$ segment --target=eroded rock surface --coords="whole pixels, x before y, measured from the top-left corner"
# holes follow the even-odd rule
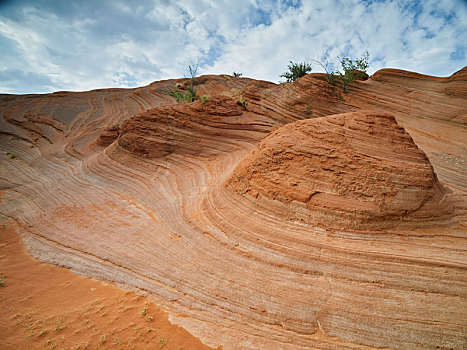
[[[435,78],[398,70],[381,70],[367,80],[350,84],[349,94],[339,98],[339,87],[330,87],[320,74],[307,75],[294,83],[276,84],[249,79],[207,75],[194,80],[199,94],[210,98],[179,106],[165,91],[190,84],[187,79],[160,81],[137,89],[111,89],[77,93],[62,92],[45,95],[0,95],[0,214],[19,223],[28,252],[42,261],[68,267],[73,271],[145,292],[171,314],[171,318],[210,346],[228,349],[334,349],[338,348],[463,349],[466,345],[467,294],[466,211],[467,178],[466,161],[466,68],[447,78]],[[237,104],[239,97],[249,102],[246,109]]]
[[[197,101],[193,103],[174,106],[155,108],[136,115],[125,122],[122,126],[122,130],[118,140],[118,145],[131,153],[151,158],[155,158],[167,156],[173,153],[194,156],[202,156],[206,157],[231,151],[233,146],[230,140],[252,142],[258,138],[258,133],[264,133],[269,131],[269,125],[261,125],[261,120],[251,114],[243,113],[243,109],[231,98],[223,96],[212,99],[208,102]]]
[[[269,135],[248,155],[238,165],[226,185],[237,193],[255,197],[260,204],[262,196],[285,204],[280,210],[271,214],[302,221],[315,226],[329,228],[359,230],[379,230],[400,225],[401,221],[417,227],[423,224],[436,225],[453,216],[453,211],[427,157],[415,144],[412,139],[390,114],[356,112],[290,123]],[[269,202],[261,204],[264,211],[270,208]]]

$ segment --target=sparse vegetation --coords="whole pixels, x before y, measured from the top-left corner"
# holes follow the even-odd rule
[[[8,152],[10,153],[7,153],[7,156],[11,159],[17,158],[16,157],[16,153],[12,152]]]
[[[299,78],[311,72],[312,68],[311,64],[307,62],[295,63],[291,61],[290,60],[290,64],[288,66],[288,71],[280,75],[280,77],[282,77],[286,78],[287,82],[293,82],[297,80]]]
[[[189,102],[193,102],[195,100],[196,96],[196,90],[194,87],[194,79],[197,75],[198,70],[199,66],[199,59],[198,62],[195,64],[189,65],[188,70],[189,70],[190,78],[190,88],[188,88],[188,92],[191,96],[191,101]]]
[[[4,282],[4,280],[6,276],[4,273],[0,272],[0,286],[3,287],[4,285],[5,280]]]
[[[210,96],[206,95],[203,95],[201,99],[201,101],[203,104],[209,101],[210,100]]]
[[[248,101],[244,99],[242,91],[239,89],[232,89],[230,94],[228,95],[232,98],[233,98],[238,105],[243,107],[246,111],[248,105]]]
[[[197,91],[194,87],[194,79],[197,74],[199,64],[199,60],[196,64],[189,65],[188,69],[190,76],[190,87],[187,88],[186,91],[178,90],[183,88],[183,86],[180,82],[175,85],[176,88],[172,90],[166,91],[167,95],[175,98],[178,103],[189,103],[195,101],[197,95]]]
[[[360,79],[366,76],[366,72],[369,67],[369,56],[368,51],[362,55],[360,59],[353,60],[348,57],[344,57],[340,59],[340,62],[342,71],[336,70],[327,74],[327,80],[331,85],[335,85],[336,81],[340,81],[343,85],[343,89],[344,93],[347,93],[347,88],[350,83],[355,80]]]
[[[365,77],[367,73],[366,72],[369,67],[369,56],[368,52],[365,52],[360,59],[353,60],[348,57],[339,58],[342,72],[338,69],[332,70],[328,62],[323,63],[323,62],[316,60],[312,61],[316,63],[322,67],[326,71],[325,79],[332,87],[336,86],[338,82],[342,83],[343,91],[347,94],[347,90],[348,86],[351,82]],[[345,101],[344,97],[333,88],[333,89],[337,94],[339,99]]]
[[[305,114],[311,118],[313,117],[313,112],[310,106],[308,105],[306,105],[305,110],[304,109]]]
[[[236,78],[238,78],[242,76],[242,73],[240,73],[235,71],[231,74]]]
[[[66,325],[62,325],[61,323],[57,324],[56,329],[57,330],[61,330],[66,328],[67,327]]]
[[[34,332],[32,331],[24,338],[27,339],[34,336]]]
[[[164,347],[166,344],[166,340],[161,337],[159,339],[160,344],[160,348]]]
[[[248,105],[248,103],[245,99],[244,101],[243,95],[240,95],[237,100],[236,103],[241,106],[246,110]]]
[[[192,90],[190,87],[186,92],[176,89],[171,90],[167,91],[167,95],[168,95],[175,98],[178,104],[179,103],[186,103],[193,102],[196,96],[196,90]]]
[[[146,315],[148,306],[146,304],[140,312],[141,316],[145,316]]]

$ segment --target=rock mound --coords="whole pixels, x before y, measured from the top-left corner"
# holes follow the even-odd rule
[[[137,155],[152,158],[163,157],[173,153],[195,156],[213,156],[220,153],[230,151],[233,146],[225,140],[251,141],[258,138],[257,132],[264,133],[269,131],[268,127],[255,122],[254,117],[245,115],[244,110],[230,97],[216,97],[207,102],[196,101],[195,103],[158,107],[136,115],[124,122],[118,140],[118,145],[125,150]]]
[[[410,136],[391,114],[367,112],[357,112],[330,116],[312,120],[304,120],[289,124],[277,130],[265,139],[247,156],[240,162],[226,184],[227,188],[243,195],[255,198],[258,205],[267,210],[276,210],[278,214],[314,225],[334,229],[369,230],[385,229],[402,222],[422,224],[423,222],[450,218],[453,214],[453,209],[447,202],[442,188],[427,157],[415,144]]]

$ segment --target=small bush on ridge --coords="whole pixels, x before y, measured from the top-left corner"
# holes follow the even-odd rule
[[[199,65],[199,61],[195,64],[189,65],[188,69],[190,76],[190,87],[188,87],[186,92],[177,89],[182,88],[182,84],[178,83],[176,85],[176,89],[170,90],[165,93],[170,96],[175,98],[178,103],[186,103],[193,102],[196,98],[197,92],[194,86],[194,78],[196,77]]]
[[[186,92],[176,89],[170,90],[166,92],[168,96],[174,97],[178,103],[187,103],[192,102],[195,100],[196,96],[196,89],[189,87]]]
[[[350,82],[354,81],[365,76],[366,76],[366,72],[369,67],[369,56],[368,51],[362,55],[360,59],[353,60],[348,57],[344,57],[340,59],[340,62],[343,72],[337,70],[328,74],[328,82],[334,85],[336,80],[342,81],[344,93],[347,93],[347,88]]]
[[[283,77],[287,79],[287,82],[293,82],[297,80],[299,78],[311,72],[312,71],[312,67],[310,63],[305,62],[299,63],[295,63],[291,61],[290,60],[290,64],[288,66],[288,71],[280,75],[280,77]]]

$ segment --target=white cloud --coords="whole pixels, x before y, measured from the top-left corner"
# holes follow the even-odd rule
[[[200,73],[222,74],[237,71],[254,78],[279,81],[279,75],[286,70],[289,60],[329,59],[335,62],[338,55],[360,56],[365,50],[370,53],[370,73],[384,67],[407,69],[434,75],[449,75],[464,65],[467,36],[467,6],[462,0],[407,2],[402,0],[382,1],[280,1],[257,0],[241,1],[220,0],[178,1],[156,1],[144,0],[130,6],[127,2],[111,1],[88,2],[85,7],[81,1],[47,2],[39,7],[32,1],[0,6],[0,47],[2,54],[0,72],[0,92],[49,92],[55,90],[87,90],[92,88],[139,86],[155,80],[180,77],[184,75],[189,64],[201,59]]]
[[[431,13],[437,10],[439,2],[428,3],[419,16],[418,23],[415,22],[416,12],[410,12],[404,8],[405,1],[374,2],[367,6],[363,2],[347,1],[345,3],[331,2],[306,2],[301,9],[290,10],[281,17],[275,20],[271,26],[254,28],[245,34],[241,39],[226,46],[224,53],[211,67],[214,72],[228,71],[235,64],[237,69],[249,76],[276,81],[279,74],[285,70],[288,60],[299,61],[312,58],[324,61],[328,58],[337,64],[337,56],[346,54],[358,56],[367,50],[373,62],[370,72],[386,67],[392,67],[417,71],[428,74],[439,75],[448,75],[461,67],[459,62],[450,62],[449,55],[462,43],[467,42],[459,40],[465,37],[465,27],[447,24],[444,16],[437,18]],[[444,10],[445,15],[454,12],[454,2],[450,2]],[[462,11],[458,11],[457,16],[464,18]],[[425,36],[430,33],[435,35],[430,38]]]

